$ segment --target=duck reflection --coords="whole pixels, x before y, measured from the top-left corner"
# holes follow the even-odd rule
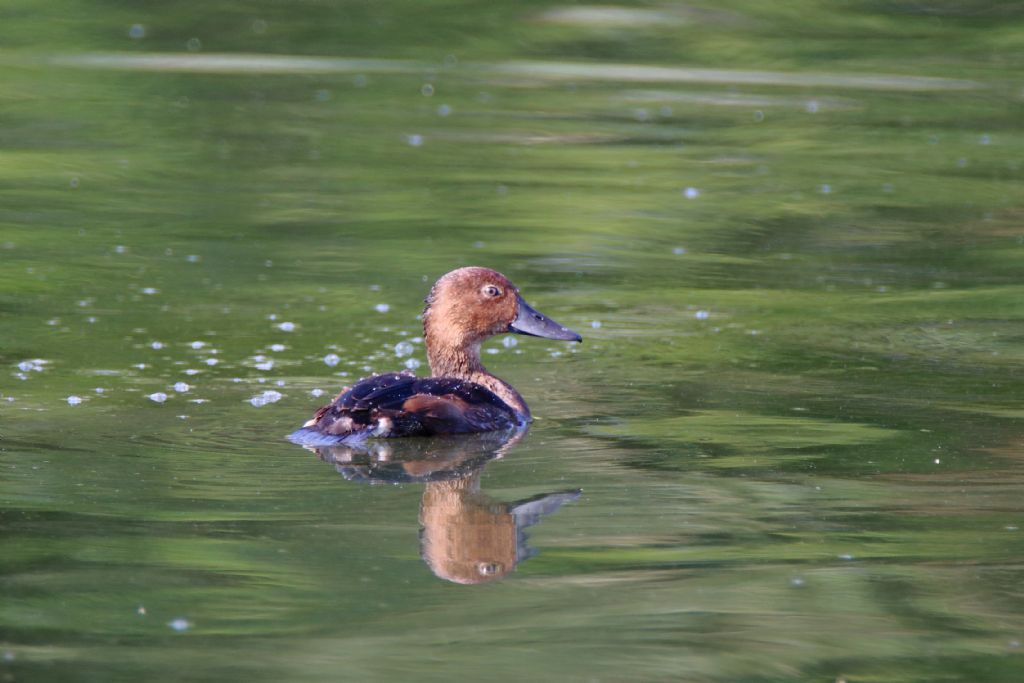
[[[544,494],[513,502],[498,502],[480,490],[481,473],[488,462],[502,457],[526,436],[524,428],[509,432],[491,432],[471,435],[398,440],[376,440],[311,448],[323,460],[331,463],[346,479],[374,484],[420,482],[425,483],[419,513],[421,557],[437,577],[461,584],[477,584],[498,580],[514,570],[518,564],[537,552],[526,544],[525,529],[579,496],[580,490],[567,490]]]

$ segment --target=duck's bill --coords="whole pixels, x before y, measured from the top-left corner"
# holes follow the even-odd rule
[[[518,314],[516,318],[509,326],[508,331],[521,334],[557,340],[581,342],[582,338],[578,333],[559,324],[533,309],[520,297],[518,301]]]

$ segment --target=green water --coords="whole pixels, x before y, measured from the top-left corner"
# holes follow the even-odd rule
[[[536,2],[127,3],[13,0],[0,9],[0,673],[2,681],[444,680],[689,681],[1024,681],[1024,277],[1024,13],[1016,3],[932,2],[642,4],[600,8]],[[522,392],[537,419],[527,434],[315,454],[283,439],[347,381],[425,361],[418,318],[428,286],[443,272],[468,264],[496,267],[516,282],[529,303],[585,336],[582,346],[524,337],[485,345],[484,363]],[[488,582],[459,584],[429,549],[462,552]]]

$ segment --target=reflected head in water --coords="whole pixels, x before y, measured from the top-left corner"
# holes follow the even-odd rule
[[[297,443],[316,446],[371,437],[389,437],[461,434],[507,429],[528,424],[532,417],[524,399],[511,385],[488,372],[480,360],[480,344],[491,336],[508,332],[566,341],[583,341],[580,335],[534,310],[524,301],[515,285],[499,272],[481,267],[466,267],[449,272],[438,280],[429,293],[423,315],[424,341],[432,376],[420,379],[408,372],[374,375],[342,390],[332,403],[319,409],[290,439]]]
[[[497,580],[512,571],[519,563],[536,553],[526,545],[525,529],[580,496],[579,490],[553,492],[510,503],[498,502],[480,491],[480,476],[487,462],[501,457],[525,436],[525,427],[514,430],[471,435],[395,441],[372,441],[313,449],[321,459],[332,463],[346,479],[377,484],[420,482],[425,484],[419,512],[421,556],[436,576],[456,583],[473,584]]]
[[[537,551],[527,546],[525,529],[580,495],[579,489],[544,494],[518,502],[506,503],[496,501],[480,491],[480,468],[462,479],[430,483],[425,487],[420,508],[420,546],[422,558],[438,577],[457,583],[474,584],[496,580],[511,572],[522,561],[534,555]]]

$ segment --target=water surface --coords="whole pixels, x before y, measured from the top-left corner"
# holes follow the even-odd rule
[[[921,3],[563,6],[550,3],[316,3],[131,7],[66,1],[12,4],[0,25],[4,87],[0,96],[0,675],[12,680],[355,680],[1020,681],[1024,676],[1022,346],[1024,240],[1021,15],[1012,5]],[[317,455],[283,439],[343,385],[369,373],[426,368],[418,316],[431,282],[461,265],[487,265],[508,274],[531,304],[585,336],[582,346],[522,337],[485,344],[484,363],[519,389],[538,418],[526,435]],[[438,556],[458,557],[485,579],[475,584]]]

